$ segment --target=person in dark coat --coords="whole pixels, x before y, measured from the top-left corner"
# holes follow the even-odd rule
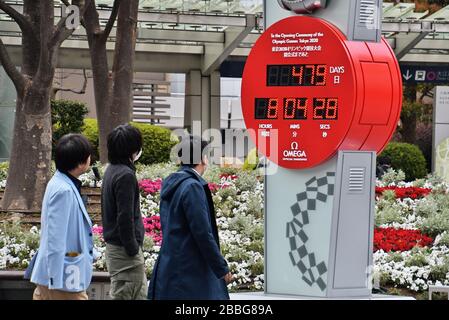
[[[118,126],[109,134],[107,143],[109,164],[104,175],[102,187],[102,212],[103,236],[106,243],[105,255],[107,268],[111,279],[110,297],[114,300],[146,300],[148,290],[144,259],[143,246],[145,231],[140,208],[140,193],[135,171],[136,169],[134,163],[141,157],[143,142],[141,132],[136,128],[128,124]]]
[[[153,271],[147,296],[151,300],[229,300],[227,286],[233,279],[226,261],[220,251],[219,238],[212,196],[208,184],[201,176],[204,172],[208,163],[208,157],[204,155],[208,144],[199,138],[190,136],[181,141],[179,154],[182,165],[181,169],[164,180],[161,191],[160,211],[163,240],[159,256]]]

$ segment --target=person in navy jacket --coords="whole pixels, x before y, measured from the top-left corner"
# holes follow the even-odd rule
[[[55,151],[56,173],[48,183],[43,201],[41,220],[41,236],[39,249],[32,261],[31,282],[37,285],[33,296],[34,300],[88,300],[86,292],[91,282],[93,267],[94,252],[92,233],[92,224],[81,195],[81,183],[77,178],[88,170],[90,166],[91,148],[89,141],[83,136],[78,134],[68,134],[59,140]]]
[[[209,163],[205,154],[208,143],[196,137],[190,136],[183,139],[180,146],[181,169],[164,180],[161,191],[160,211],[163,240],[158,259],[154,268],[148,292],[148,298],[152,300],[229,300],[227,286],[233,278],[229,270],[228,265],[220,251],[219,239],[213,202],[211,193],[207,182],[201,177]]]

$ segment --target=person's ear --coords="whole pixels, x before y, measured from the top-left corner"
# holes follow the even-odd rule
[[[90,155],[84,164],[80,164],[80,167],[84,170],[82,171],[87,171],[89,168],[91,164],[91,157]]]
[[[208,155],[203,155],[203,157],[202,161],[203,165],[208,166],[209,164],[209,160],[207,156]]]

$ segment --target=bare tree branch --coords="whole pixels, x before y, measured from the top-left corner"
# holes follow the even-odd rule
[[[80,90],[68,89],[70,88],[54,87],[53,90],[53,96],[55,96],[59,91],[70,92],[77,94],[85,94],[88,82],[88,78],[87,74],[86,69],[83,69],[83,72],[84,80],[82,88]]]
[[[69,16],[61,18],[56,26],[52,39],[50,42],[50,46],[59,46],[65,40],[72,35],[75,30],[76,29],[70,29],[66,27],[66,23]],[[86,9],[92,0],[73,0],[71,5],[77,5],[79,8],[80,14],[80,18],[83,16]],[[67,1],[62,0],[65,4]]]
[[[119,10],[119,8],[122,2],[122,0],[115,0],[113,6],[111,13],[111,15],[103,32],[103,36],[106,41],[111,32],[117,18]]]
[[[18,92],[22,92],[25,87],[26,80],[24,76],[19,72],[14,64],[11,59],[2,40],[0,39],[0,62],[6,72],[13,82]]]
[[[25,33],[36,35],[36,34],[32,25],[30,21],[24,15],[20,13],[12,7],[4,2],[4,0],[0,0],[0,10],[4,11],[7,14],[18,24],[22,32]]]
[[[93,38],[95,38],[97,42],[98,40],[101,36],[102,32],[99,21],[99,15],[95,5],[95,0],[92,0],[90,4],[87,8],[83,15],[82,20],[84,24],[82,25],[85,27],[88,38],[90,42]]]

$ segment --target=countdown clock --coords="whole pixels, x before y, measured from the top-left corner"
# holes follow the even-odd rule
[[[400,69],[393,51],[385,40],[379,43],[348,41],[344,34],[335,26],[323,20],[307,16],[294,16],[277,22],[264,32],[256,43],[247,60],[242,81],[242,108],[245,122],[251,137],[256,143],[260,152],[282,167],[294,169],[300,169],[314,167],[331,158],[339,150],[364,150],[380,152],[390,139],[397,125],[402,101],[402,83]]]

